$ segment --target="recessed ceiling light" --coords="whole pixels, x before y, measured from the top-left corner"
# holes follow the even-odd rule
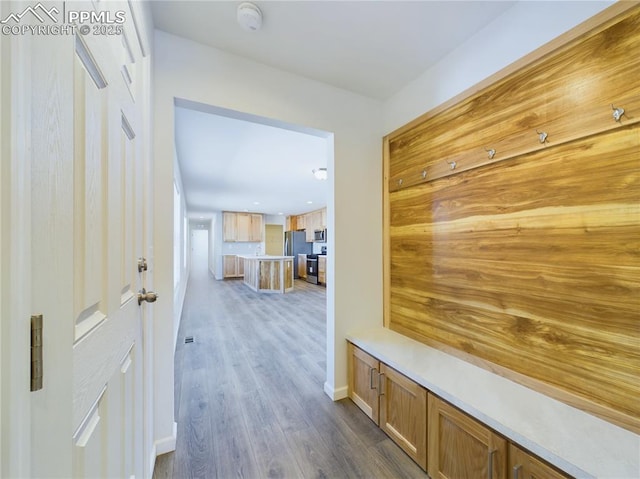
[[[283,215],[283,212],[278,212],[278,215]]]
[[[307,204],[311,204],[314,202],[310,201],[307,201]]]
[[[254,201],[253,203],[254,205],[258,205],[261,203],[257,201]]]

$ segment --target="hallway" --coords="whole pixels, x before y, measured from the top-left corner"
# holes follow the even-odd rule
[[[427,477],[393,442],[348,399],[336,402],[331,401],[322,390],[325,378],[326,310],[325,289],[296,279],[295,292],[282,295],[256,294],[239,281],[215,281],[203,270],[193,270],[189,282],[176,353],[176,412],[178,430],[176,451],[157,458],[154,479],[175,478],[341,478],[360,477],[364,478]],[[186,336],[193,336],[193,342],[185,343]]]

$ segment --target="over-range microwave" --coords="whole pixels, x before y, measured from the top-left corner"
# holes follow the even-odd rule
[[[325,229],[314,230],[314,242],[326,242],[326,236],[327,230]]]

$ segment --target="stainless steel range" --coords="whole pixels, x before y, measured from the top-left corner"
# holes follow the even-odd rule
[[[314,284],[318,284],[318,254],[307,254],[306,271],[307,274],[306,281]]]

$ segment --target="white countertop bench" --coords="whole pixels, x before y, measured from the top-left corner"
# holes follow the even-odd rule
[[[523,386],[503,377],[383,327],[348,333],[347,339],[363,350],[407,376],[427,389],[548,462],[578,478],[640,479],[640,436],[585,412]]]

